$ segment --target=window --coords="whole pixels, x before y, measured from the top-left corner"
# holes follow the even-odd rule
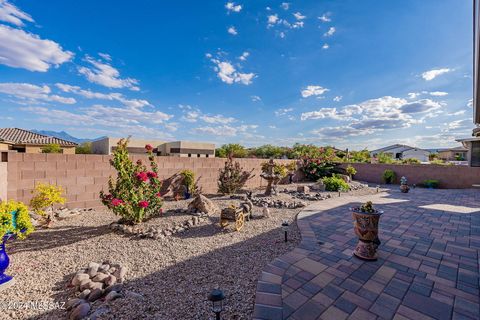
[[[189,152],[188,157],[191,157],[191,154]]]
[[[210,155],[206,154],[206,158],[210,157],[208,156]]]
[[[197,154],[198,159],[200,156],[200,154]]]

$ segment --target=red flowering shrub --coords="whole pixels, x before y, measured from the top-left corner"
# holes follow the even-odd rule
[[[161,182],[158,178],[158,168],[152,151],[152,147],[148,145],[145,147],[148,155],[150,169],[139,160],[134,164],[130,158],[127,149],[128,139],[121,139],[118,143],[117,149],[114,151],[113,158],[110,162],[117,172],[116,180],[111,176],[108,183],[108,194],[101,190],[100,195],[102,203],[110,209],[117,215],[122,217],[123,222],[128,223],[139,223],[151,216],[156,214],[160,214],[163,202],[160,196]]]
[[[329,148],[319,148],[319,153],[317,154],[317,158],[310,158],[304,157],[302,160],[302,164],[301,168],[303,172],[308,179],[312,181],[317,181],[323,177],[330,176],[333,172],[335,168],[335,163],[337,158],[334,150]]]

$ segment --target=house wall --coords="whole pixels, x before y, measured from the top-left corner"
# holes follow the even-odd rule
[[[100,155],[92,155],[40,154],[34,154],[10,152],[1,152],[1,159],[7,162],[0,162],[3,165],[7,164],[7,173],[2,176],[7,177],[7,185],[6,190],[7,198],[28,203],[31,198],[31,192],[36,184],[40,182],[60,185],[64,188],[68,207],[95,207],[101,205],[98,195],[100,190],[106,190],[108,178],[115,173],[109,162],[112,156]],[[223,168],[226,158],[189,158],[167,157],[156,157],[156,161],[159,167],[159,179],[165,179],[184,169],[191,169],[200,178],[199,183],[205,193],[216,193],[219,169]],[[248,187],[258,187],[265,186],[266,182],[260,178],[261,164],[267,160],[261,159],[237,159],[245,170],[254,170],[255,177],[247,182]],[[131,157],[133,161],[141,159],[145,162],[149,160],[143,155],[135,155]],[[292,160],[276,160],[280,162],[287,163]]]
[[[10,144],[0,143],[0,151],[4,151],[9,150],[10,146],[8,145]]]
[[[411,149],[403,152],[402,157],[402,159],[416,159],[422,162],[426,162],[429,161],[429,152],[419,149]]]
[[[424,180],[431,179],[439,180],[441,188],[470,188],[475,184],[480,184],[480,167],[457,166],[431,165],[427,164],[423,165],[405,165],[383,164],[352,163],[351,165],[357,170],[357,174],[353,177],[357,180],[378,184],[383,184],[382,178],[383,172],[387,169],[392,169],[396,174],[398,184],[400,179],[403,175],[408,179],[408,183],[420,185]],[[340,164],[341,167],[346,168],[349,164]]]

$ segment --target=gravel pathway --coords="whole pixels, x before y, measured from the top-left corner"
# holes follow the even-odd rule
[[[219,227],[219,215],[212,216],[209,223],[198,225],[185,232],[161,240],[139,239],[112,232],[107,226],[119,218],[106,210],[94,210],[56,223],[52,229],[41,229],[32,234],[27,240],[10,242],[7,246],[11,261],[9,272],[16,280],[15,286],[0,292],[0,301],[66,301],[70,294],[66,287],[74,272],[87,266],[89,262],[107,260],[122,264],[128,268],[125,289],[142,295],[143,299],[131,296],[106,303],[111,310],[100,319],[207,319],[212,316],[206,296],[214,288],[221,288],[226,294],[226,309],[223,314],[226,319],[250,319],[253,311],[254,297],[258,275],[266,264],[278,256],[293,249],[301,241],[294,219],[300,209],[280,209],[270,208],[271,219],[261,218],[261,208],[254,206],[254,219],[246,223],[244,229],[239,232],[233,231],[233,225],[224,229]],[[65,319],[65,310],[25,310],[1,310],[0,319]],[[184,218],[177,214],[170,216],[155,218],[148,222],[163,225],[169,220],[176,221]],[[290,219],[289,242],[285,243],[280,226],[284,219]],[[164,210],[187,208],[187,201],[165,202]],[[217,197],[212,199],[222,208],[237,200]],[[372,191],[358,190],[363,193]]]

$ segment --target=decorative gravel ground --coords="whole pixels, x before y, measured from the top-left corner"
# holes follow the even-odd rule
[[[253,311],[254,297],[258,275],[264,266],[276,257],[293,249],[299,242],[299,234],[295,223],[291,223],[288,243],[284,242],[280,225],[285,218],[293,222],[300,209],[280,209],[270,208],[271,219],[261,218],[261,208],[254,207],[254,219],[247,223],[241,232],[233,231],[233,226],[222,229],[219,225],[219,214],[212,216],[209,223],[198,225],[183,233],[157,240],[136,238],[112,232],[108,226],[119,218],[106,210],[88,211],[77,216],[56,222],[52,229],[41,229],[32,234],[27,240],[10,242],[7,247],[11,260],[9,274],[15,276],[16,285],[0,293],[0,302],[5,301],[66,301],[69,296],[66,287],[74,272],[86,266],[90,261],[114,260],[128,268],[125,290],[141,294],[143,298],[131,296],[107,303],[111,311],[98,319],[207,319],[211,314],[206,297],[213,288],[221,288],[227,296],[224,319],[250,319]],[[1,310],[0,319],[65,319],[67,313],[63,310]],[[183,220],[182,214],[168,214],[164,217],[151,219],[148,224],[166,225],[170,221]],[[166,201],[165,210],[187,207],[188,201]],[[220,208],[239,201],[222,197],[212,198]],[[354,193],[370,193],[370,189],[354,191]],[[190,216],[184,214],[185,220]]]

